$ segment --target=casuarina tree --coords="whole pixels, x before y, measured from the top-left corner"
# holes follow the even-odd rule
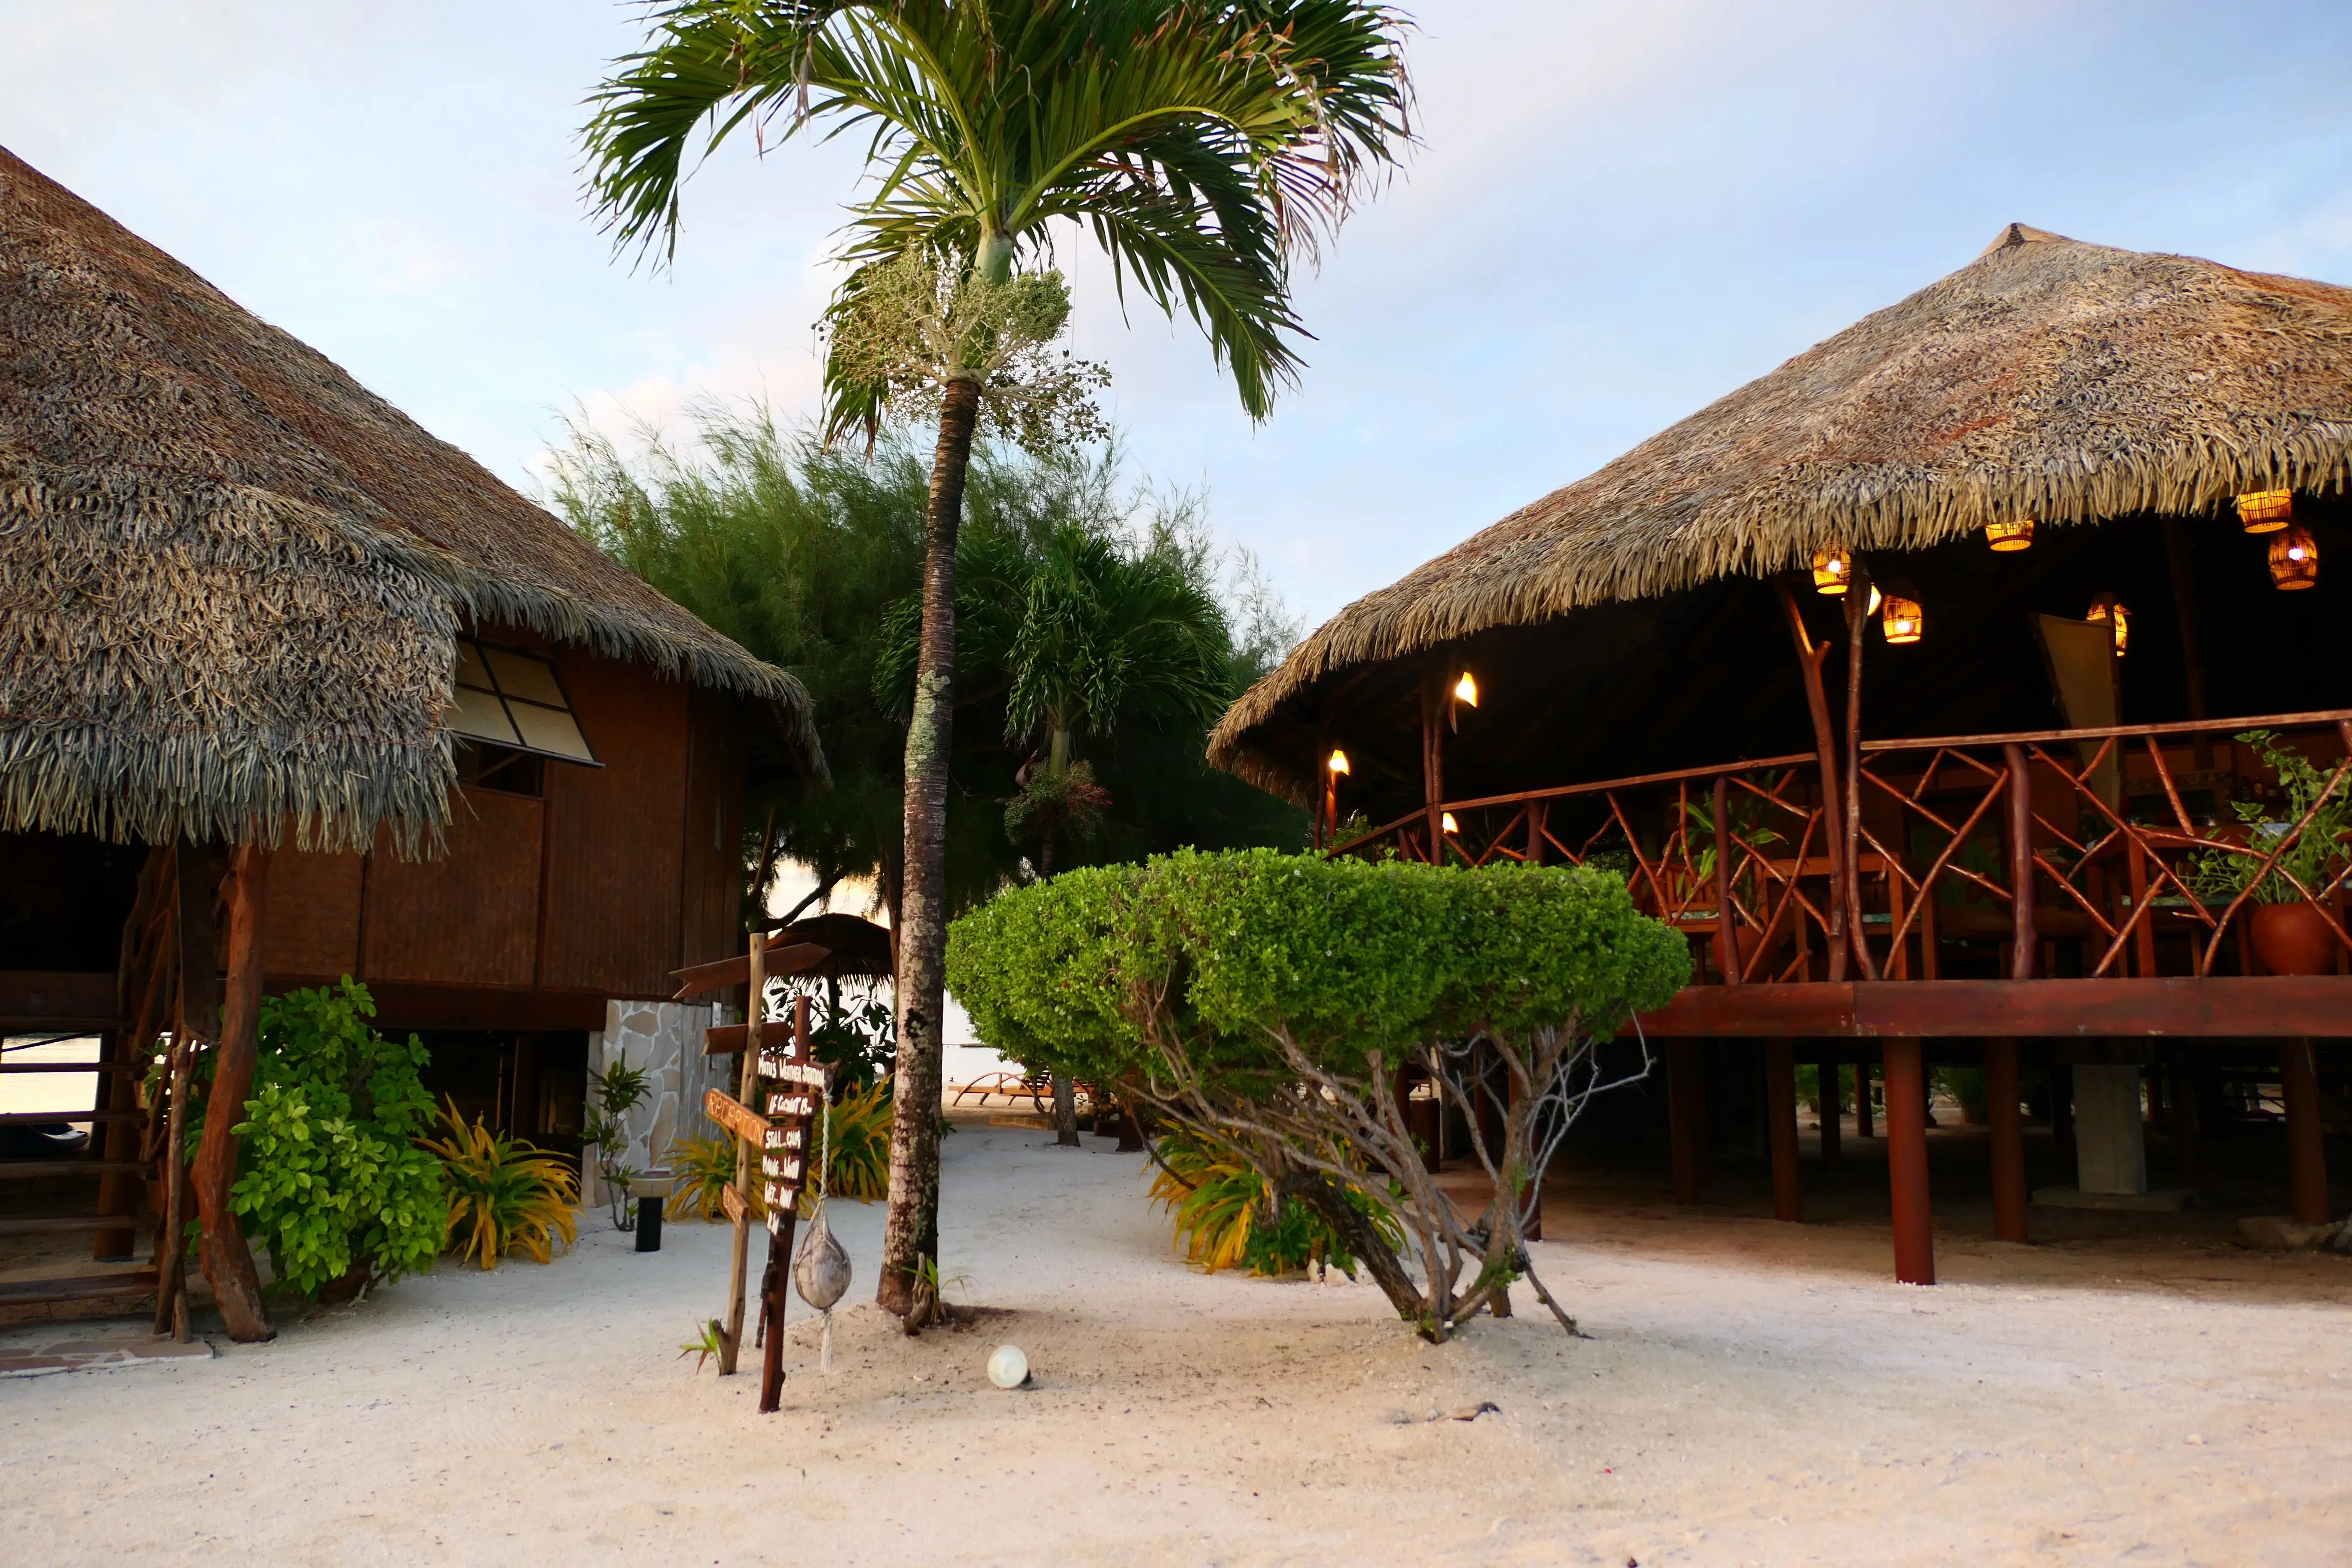
[[[597,91],[585,141],[593,196],[622,245],[675,247],[687,162],[750,126],[763,144],[804,133],[863,135],[875,180],[853,207],[841,258],[850,270],[828,315],[828,423],[837,432],[907,416],[937,416],[926,534],[919,666],[907,748],[897,998],[901,1016],[889,1207],[877,1298],[894,1311],[912,1310],[926,1260],[936,1258],[945,928],[944,839],[953,696],[956,536],[972,439],[992,426],[1024,443],[1096,429],[1087,396],[1100,374],[1049,351],[1067,319],[1067,291],[1047,262],[1053,239],[1090,235],[1121,286],[1200,324],[1253,418],[1299,369],[1291,275],[1409,142],[1402,16],[1365,0],[684,0],[649,12],[650,37]]]

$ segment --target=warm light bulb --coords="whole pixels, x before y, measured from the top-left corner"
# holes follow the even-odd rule
[[[2273,532],[2286,528],[2293,519],[2293,491],[2281,489],[2253,492],[2238,495],[2236,504],[2244,531],[2251,533]]]
[[[2034,538],[2035,521],[2029,517],[1988,524],[1984,531],[1991,549],[1998,552],[2011,552],[2030,549]]]
[[[1452,813],[1442,813],[1441,817],[1442,830],[1447,834],[1455,834],[1458,830],[1456,821]]]
[[[1349,760],[1343,750],[1335,748],[1330,753],[1327,762],[1328,770],[1335,775],[1345,775],[1350,772]]]
[[[1883,601],[1883,597],[1879,589],[1874,584],[1870,588],[1865,617],[1875,614],[1880,610]]]
[[[2316,542],[2308,531],[2300,525],[2292,525],[2273,535],[2269,552],[2269,568],[2275,586],[2282,591],[2307,590],[2316,585],[2319,555]]]
[[[1885,613],[1882,623],[1885,639],[1889,644],[1898,645],[1915,643],[1921,639],[1923,629],[1923,615],[1917,602],[1890,595],[1885,601]]]
[[[1457,700],[1475,708],[1478,705],[1478,689],[1473,675],[1465,670],[1461,676],[1454,690],[1454,695]]]

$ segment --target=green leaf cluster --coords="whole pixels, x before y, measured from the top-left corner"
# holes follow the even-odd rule
[[[2294,884],[2321,896],[2352,857],[2352,759],[2324,773],[2302,753],[2282,743],[2274,731],[2259,730],[2236,735],[2238,742],[2253,747],[2278,776],[2284,809],[2275,818],[2263,800],[2233,800],[2232,812],[2249,835],[2244,848],[2208,850],[2196,860],[2189,885],[2200,899],[2226,904],[2250,885],[2279,840],[2309,813],[2302,832],[2253,888],[2251,901],[2263,904],[2297,903],[2305,899]]]
[[[265,999],[259,1022],[260,1047],[254,1093],[241,1124],[239,1173],[232,1188],[232,1206],[249,1232],[267,1245],[279,1286],[305,1297],[428,1268],[441,1247],[448,1219],[440,1163],[415,1142],[433,1121],[434,1105],[418,1075],[427,1057],[419,1040],[391,1041],[369,1025],[375,1009],[366,988],[346,977],[339,985]]]
[[[1175,1059],[1244,1101],[1275,1093],[1291,1081],[1274,1042],[1286,1038],[1331,1072],[1360,1078],[1373,1052],[1392,1068],[1429,1042],[1556,1026],[1607,1035],[1633,1013],[1663,1005],[1689,977],[1687,942],[1638,910],[1622,880],[1603,871],[1513,865],[1471,869],[1254,851],[1180,852],[1135,866],[1087,868],[1001,895],[953,924],[947,979],[985,1042],[1032,1067],[1101,1082],[1136,1080],[1165,1094]]]

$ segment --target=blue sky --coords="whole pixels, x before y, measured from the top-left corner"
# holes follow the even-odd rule
[[[1431,0],[1413,47],[1425,142],[1405,176],[1352,222],[1299,295],[1311,331],[1307,378],[1263,426],[1248,422],[1191,326],[1118,313],[1101,268],[1076,244],[1062,252],[1078,289],[1077,347],[1114,366],[1113,403],[1139,468],[1165,483],[1205,490],[1220,534],[1256,551],[1294,607],[1316,620],[1855,319],[1965,263],[2012,218],[2084,238],[2352,283],[2352,6],[2338,4],[1584,4],[1536,0]],[[574,135],[581,97],[635,34],[629,11],[594,0],[0,0],[0,140],[520,485],[574,405],[615,429],[632,414],[661,421],[696,398],[764,395],[788,415],[814,406],[811,326],[833,281],[824,258],[858,169],[845,146],[721,155],[691,183],[677,268],[658,275],[615,263],[579,202]]]

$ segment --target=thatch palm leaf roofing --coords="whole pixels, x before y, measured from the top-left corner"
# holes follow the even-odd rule
[[[1919,550],[2004,520],[2030,516],[2047,528],[2139,513],[2198,514],[2248,490],[2341,489],[2352,473],[2352,290],[2177,256],[2121,251],[2012,224],[1972,264],[1825,341],[1580,479],[1515,512],[1393,584],[1349,605],[1235,703],[1211,735],[1211,760],[1267,787],[1296,793],[1312,784],[1295,754],[1277,759],[1255,732],[1339,671],[1415,653],[1496,626],[1532,625],[1594,604],[1656,596],[1727,576],[1804,567],[1822,545],[1886,551]]]
[[[361,847],[386,823],[407,847],[438,834],[454,775],[441,716],[453,687],[456,632],[465,622],[512,625],[773,705],[803,771],[822,777],[823,757],[799,683],[722,637],[302,343],[257,320],[184,266],[0,148],[0,831],[91,831],[113,837],[275,837],[291,821],[308,844]]]

